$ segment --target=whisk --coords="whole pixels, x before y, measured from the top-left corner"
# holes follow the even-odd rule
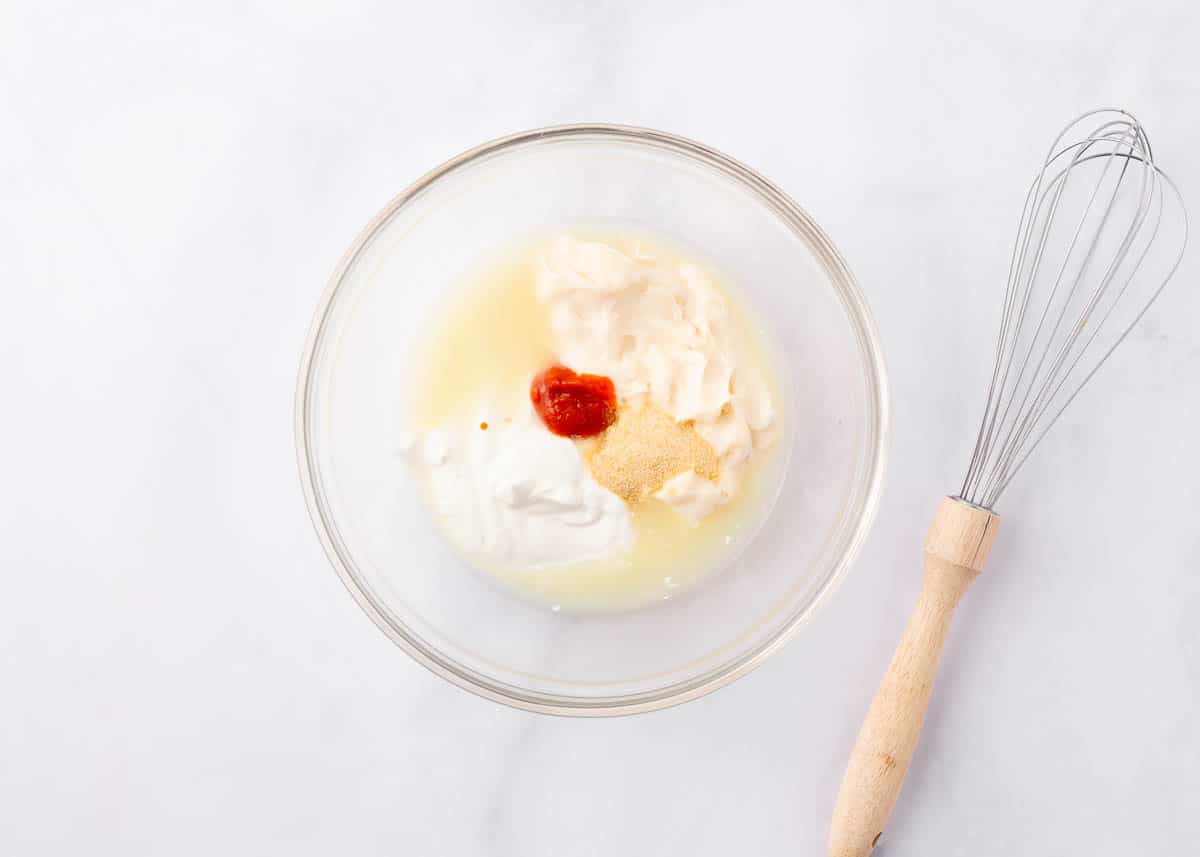
[[[1104,109],[1087,112],[1070,123],[1055,139],[1027,194],[1013,249],[989,389],[973,453],[958,495],[943,498],[926,540],[923,584],[918,603],[862,725],[837,798],[829,841],[830,857],[863,857],[875,846],[895,803],[918,740],[952,613],[963,593],[986,564],[1000,520],[992,509],[1058,418],[1141,319],[1179,267],[1187,240],[1187,215],[1178,188],[1155,164],[1151,145],[1141,124],[1126,111]]]

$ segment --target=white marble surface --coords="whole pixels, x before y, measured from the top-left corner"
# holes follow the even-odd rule
[[[824,4],[524,0],[504,3],[209,3],[174,9],[94,4],[7,3],[0,17],[0,243],[6,302],[0,322],[5,586],[0,621],[0,854],[708,855],[820,854],[842,762],[918,587],[918,551],[936,498],[956,485],[971,437],[1021,184],[1058,125],[1088,106],[1118,104],[1141,114],[1159,155],[1200,211],[1200,8],[1193,3]],[[327,565],[303,510],[290,439],[293,378],[310,313],[336,259],[364,222],[396,191],[430,166],[481,140],[526,126],[590,119],[645,124],[701,138],[764,171],[808,207],[842,246],[872,303],[886,345],[894,391],[893,459],[879,521],[849,580],[801,636],[756,673],[706,699],[654,715],[602,722],[558,720],[502,709],[451,687],[408,660],[362,616]],[[1194,251],[1177,282],[1007,499],[1006,531],[989,570],[961,609],[923,744],[885,840],[885,855],[1185,854],[1200,842],[1200,489],[1200,296]]]

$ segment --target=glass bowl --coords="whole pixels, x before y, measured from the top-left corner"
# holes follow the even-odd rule
[[[578,125],[531,130],[482,145],[437,168],[395,198],[361,233],[339,265],[318,308],[304,352],[297,391],[296,438],[301,476],[311,517],[331,562],[362,609],[395,643],[435,673],[481,696],[521,708],[554,714],[609,715],[648,711],[696,698],[750,671],[797,631],[844,574],[874,519],[884,469],[888,414],[885,373],[874,323],[852,276],[830,240],[804,211],[762,176],[707,146],[659,131],[607,125]],[[619,612],[559,612],[522,599],[465,565],[438,533],[399,456],[399,437],[406,427],[403,381],[416,344],[455,283],[478,261],[524,239],[577,224],[617,224],[654,234],[695,250],[763,323],[768,341],[778,342],[792,428],[785,435],[791,459],[769,518],[741,554],[678,598],[648,608]]]

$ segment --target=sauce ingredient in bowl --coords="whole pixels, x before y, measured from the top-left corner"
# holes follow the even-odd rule
[[[530,399],[543,424],[557,436],[578,438],[591,437],[601,433],[615,421],[617,414],[617,399],[613,382],[607,377],[589,374],[578,374],[565,366],[553,366],[535,376],[530,389]]]
[[[404,445],[407,461],[425,472],[431,501],[449,537],[463,553],[501,566],[530,569],[563,565],[617,554],[629,548],[633,538],[630,512],[625,504],[592,478],[575,443],[546,431],[531,411],[509,421],[477,418],[460,430],[440,430],[409,438]]]
[[[588,464],[597,481],[629,503],[639,502],[656,493],[674,476],[690,471],[710,481],[718,479],[719,461],[711,445],[699,435],[691,424],[675,422],[665,413],[651,404],[640,407],[628,406],[622,409],[616,424],[606,431],[588,457]]]
[[[771,446],[776,409],[760,370],[743,365],[735,345],[727,299],[700,266],[637,247],[628,254],[606,243],[581,241],[563,235],[543,255],[537,282],[538,299],[548,307],[548,317],[559,359],[579,371],[601,374],[612,379],[620,402],[638,408],[646,404],[680,425],[674,434],[659,432],[656,436],[673,448],[651,456],[656,471],[685,455],[692,436],[703,440],[718,458],[718,472],[676,466],[670,477],[690,470],[711,484],[687,478],[659,496],[693,524],[738,493],[741,471],[755,450]],[[646,443],[628,448],[645,454]]]

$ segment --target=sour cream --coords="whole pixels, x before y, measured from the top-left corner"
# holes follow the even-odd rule
[[[634,539],[630,511],[620,498],[601,487],[591,476],[575,442],[549,433],[529,408],[507,421],[491,408],[483,408],[471,424],[407,437],[403,443],[406,459],[426,480],[429,497],[448,536],[463,553],[482,559],[487,564],[526,569],[564,565],[609,556],[627,549]]]

